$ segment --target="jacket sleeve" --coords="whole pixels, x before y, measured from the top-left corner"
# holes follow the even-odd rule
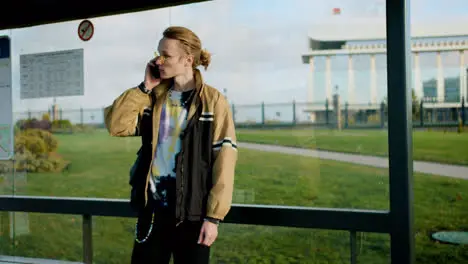
[[[213,135],[213,149],[214,161],[212,171],[212,181],[213,185],[208,197],[207,210],[207,217],[223,220],[231,208],[234,185],[234,177],[238,154],[234,121],[227,101],[221,94],[214,108]]]
[[[144,93],[137,87],[135,88],[131,88],[127,90],[114,100],[113,104],[104,109],[104,114],[106,127],[111,136],[116,136],[120,137],[129,136],[138,136],[139,126],[139,121],[145,108],[150,107],[151,99],[150,95]]]

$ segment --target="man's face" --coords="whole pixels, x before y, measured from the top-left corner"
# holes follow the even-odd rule
[[[160,39],[158,50],[161,56],[156,60],[160,73],[162,79],[167,79],[186,74],[186,73],[192,66],[191,60],[191,56],[185,53],[183,49],[181,48],[178,40],[166,38]]]

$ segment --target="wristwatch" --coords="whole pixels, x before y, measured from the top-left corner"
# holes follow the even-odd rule
[[[151,90],[147,89],[144,83],[145,82],[141,82],[138,86],[138,87],[143,93],[147,94],[151,93]]]
[[[217,225],[219,225],[220,221],[221,220],[213,218],[207,217],[203,220],[206,221],[213,223]]]

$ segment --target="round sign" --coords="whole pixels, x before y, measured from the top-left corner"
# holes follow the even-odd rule
[[[87,20],[85,20],[81,22],[78,27],[78,35],[82,41],[87,41],[91,39],[94,33],[94,27],[91,21]]]

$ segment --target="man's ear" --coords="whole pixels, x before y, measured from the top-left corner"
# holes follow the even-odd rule
[[[192,55],[187,55],[186,60],[187,65],[185,66],[189,67],[190,65],[190,68],[193,64],[194,60],[194,56]]]

